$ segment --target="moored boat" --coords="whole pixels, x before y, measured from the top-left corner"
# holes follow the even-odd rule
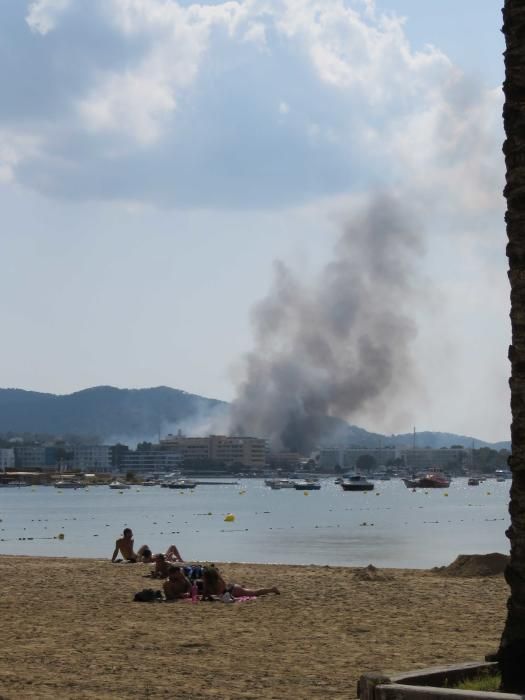
[[[467,484],[470,486],[476,486],[480,484],[480,479],[475,477],[470,477],[468,480]]]
[[[300,490],[304,491],[311,490],[321,490],[321,484],[316,480],[302,480],[295,482],[293,486],[295,490]]]
[[[341,486],[344,491],[368,491],[374,489],[374,484],[366,479],[363,475],[353,475],[342,481]]]
[[[109,488],[113,490],[127,490],[131,488],[130,484],[128,484],[124,482],[119,482],[118,480],[114,480],[116,481],[112,481],[109,485]]]
[[[265,481],[266,485],[275,490],[290,488],[295,488],[295,484],[296,482],[290,479],[284,478],[276,478],[274,479],[269,479]]]
[[[169,482],[168,487],[171,489],[194,489],[197,485],[196,481],[192,481],[183,479],[178,479],[173,481]]]
[[[61,480],[54,483],[54,487],[60,489],[81,489],[86,488],[87,484],[76,480]]]
[[[406,478],[402,479],[407,488],[445,488],[449,487],[451,482],[449,478],[439,473],[429,473],[422,476],[411,479]]]

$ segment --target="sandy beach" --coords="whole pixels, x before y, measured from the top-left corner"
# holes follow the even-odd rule
[[[4,556],[0,558],[1,595],[0,600],[0,698],[14,700],[44,698],[164,698],[176,697],[245,698],[356,698],[356,681],[363,672],[382,670],[396,671],[480,659],[498,644],[504,619],[507,589],[503,576],[459,578],[427,571],[385,569],[368,578],[363,570],[333,567],[265,565],[221,565],[225,578],[246,585],[277,585],[283,593],[236,604],[182,602],[154,604],[132,602],[134,592],[149,587],[160,588],[159,582],[144,578],[150,567],[83,559],[43,559]]]

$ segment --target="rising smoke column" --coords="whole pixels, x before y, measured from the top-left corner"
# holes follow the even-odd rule
[[[380,415],[415,383],[414,363],[409,349],[416,334],[415,322],[410,318],[410,306],[417,291],[417,263],[422,251],[422,240],[412,217],[394,197],[379,195],[345,220],[331,260],[313,283],[303,283],[281,262],[276,263],[274,284],[270,294],[254,308],[255,349],[245,357],[244,376],[232,406],[232,433],[268,437],[274,449],[288,449],[307,454],[317,445],[326,427],[326,415],[347,419],[358,417]]]

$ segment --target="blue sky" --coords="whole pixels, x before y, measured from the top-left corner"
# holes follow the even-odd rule
[[[418,258],[417,294],[400,302],[400,311],[418,327],[410,348],[415,364],[413,392],[387,385],[381,398],[344,415],[352,422],[377,431],[444,430],[495,440],[508,438],[509,421],[506,348],[509,341],[501,145],[502,34],[500,4],[492,0],[322,0],[244,0],[195,4],[170,0],[6,0],[0,8],[0,183],[2,272],[0,279],[4,324],[0,385],[63,393],[97,384],[137,387],[163,384],[230,400],[243,373],[243,355],[258,346],[252,319],[254,306],[271,292],[276,261],[283,261],[304,284],[322,274],[343,229],[374,193],[388,191],[416,210],[422,251]]]

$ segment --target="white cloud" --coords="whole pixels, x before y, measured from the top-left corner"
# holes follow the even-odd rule
[[[161,137],[164,121],[176,110],[178,94],[195,80],[205,53],[209,47],[210,33],[214,27],[223,27],[231,38],[246,17],[249,3],[227,2],[215,6],[194,5],[184,8],[177,3],[158,0],[111,0],[106,7],[106,14],[110,22],[124,35],[141,37],[150,45],[135,67],[129,67],[121,73],[109,72],[101,76],[99,82],[90,93],[78,102],[78,110],[87,130],[123,132],[142,145],[153,143]],[[243,39],[261,43],[261,25],[248,23]]]
[[[177,105],[172,91],[167,83],[161,79],[153,81],[143,73],[131,73],[121,74],[113,73],[105,76],[101,84],[94,89],[88,97],[80,101],[78,105],[79,113],[87,129],[94,131],[111,131],[129,134],[140,144],[147,145],[157,140],[161,132],[161,119],[165,114],[173,111]]]
[[[321,80],[341,89],[358,89],[365,100],[372,103],[396,99],[408,93],[414,95],[424,86],[431,74],[434,80],[451,66],[447,56],[431,46],[422,52],[412,52],[403,28],[403,20],[398,17],[375,13],[372,3],[366,3],[364,14],[340,0],[285,0],[282,13],[275,15],[277,27],[287,38],[298,40],[303,46]]]
[[[479,215],[480,211],[499,211],[503,205],[501,186],[503,179],[503,159],[501,155],[502,129],[500,117],[503,98],[500,90],[480,89],[470,103],[458,102],[451,98],[451,89],[446,89],[435,93],[422,107],[389,124],[380,140],[389,159],[397,164],[397,171],[415,192],[427,193],[434,206],[440,203],[450,210],[455,208],[464,216]],[[457,75],[452,77],[450,88],[461,90],[468,87],[463,76]]]
[[[26,158],[37,155],[38,151],[38,138],[34,135],[12,129],[8,130],[4,130],[0,129],[0,185],[7,185],[15,182],[15,178],[16,166]]]
[[[39,116],[39,105],[22,116],[25,131],[38,137],[41,174],[34,182],[54,183],[45,160],[58,181],[54,187],[60,192],[60,179],[67,176],[66,191],[74,187],[72,173],[80,174],[86,162],[95,171],[109,157],[127,167],[126,159],[157,157],[177,142],[177,156],[170,161],[171,174],[154,166],[136,170],[133,193],[141,190],[141,174],[158,172],[163,188],[177,180],[177,169],[189,170],[179,146],[192,140],[194,115],[202,131],[200,161],[208,163],[208,150],[218,158],[211,170],[216,181],[227,182],[232,172],[225,154],[235,152],[245,160],[238,167],[244,171],[258,158],[272,159],[272,151],[283,155],[289,142],[294,156],[286,158],[287,181],[298,185],[288,196],[274,176],[274,194],[266,181],[251,183],[251,191],[267,192],[269,202],[274,198],[325,195],[351,188],[358,158],[361,182],[393,179],[400,186],[431,198],[436,191],[461,211],[500,206],[494,182],[500,177],[500,94],[469,83],[443,53],[432,47],[414,52],[406,36],[403,18],[379,12],[372,0],[233,0],[212,5],[183,3],[174,0],[93,0],[89,14],[79,14],[80,21],[92,22],[89,33],[100,35],[109,46],[112,34],[120,49],[107,51],[102,61],[89,44],[74,48],[84,70],[81,81],[70,80],[55,120]],[[72,16],[84,6],[65,0],[37,0],[30,5],[26,19],[33,32],[63,31],[61,46],[67,46],[67,26],[58,25],[59,15],[69,8]],[[23,161],[32,157],[31,151],[17,149],[17,157],[4,158],[3,179],[13,178]],[[118,192],[106,191],[108,197],[134,197],[120,179]],[[199,174],[198,185],[206,201],[206,177]],[[272,170],[267,164],[254,169],[254,178]],[[51,85],[62,84],[59,74],[46,76]],[[280,120],[268,119],[277,104]],[[223,86],[228,98],[219,103],[219,97]],[[297,93],[296,86],[305,83],[304,94]],[[188,117],[198,99],[199,111]],[[245,194],[239,190],[239,201],[246,202]],[[55,42],[49,42],[49,52],[55,51]],[[212,96],[208,113],[207,91]],[[86,178],[79,178],[85,191]],[[201,74],[208,83],[199,84]]]
[[[70,0],[35,0],[29,7],[26,21],[32,31],[45,35],[55,28],[58,17],[70,6]]]

